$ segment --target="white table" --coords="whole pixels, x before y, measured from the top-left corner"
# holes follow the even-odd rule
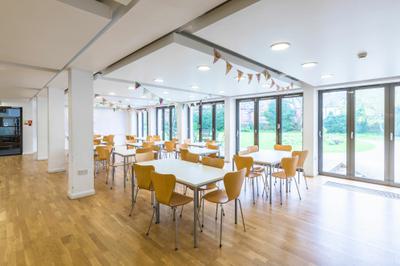
[[[194,191],[194,202],[193,223],[194,233],[193,235],[194,247],[197,247],[198,243],[197,233],[197,220],[198,210],[199,194],[198,192],[200,187],[212,183],[222,180],[227,172],[226,170],[207,166],[201,164],[189,162],[177,159],[164,159],[160,160],[156,160],[137,163],[140,165],[152,165],[155,167],[155,171],[162,174],[174,174],[177,182],[191,187]],[[159,215],[159,204],[157,204],[156,221],[158,223],[160,218]],[[134,184],[132,180],[132,202],[134,198]]]
[[[196,154],[198,154],[200,156],[206,156],[212,154],[216,154],[220,151],[218,150],[210,149],[206,148],[194,147],[189,147],[188,151],[191,153]]]
[[[127,173],[127,169],[128,161],[130,157],[135,157],[136,155],[136,150],[134,149],[126,149],[128,148],[121,146],[123,147],[115,147],[112,154],[112,164],[115,165],[115,156],[117,155],[123,158],[124,176],[124,190],[126,187]],[[115,174],[115,167],[113,167],[112,170],[112,180],[114,180]]]
[[[138,148],[139,148],[143,146],[143,142],[138,142],[134,143],[126,143],[127,146],[132,146]],[[154,145],[159,146],[163,146],[165,143],[165,141],[154,141]]]
[[[282,158],[288,157],[292,157],[291,152],[284,151],[268,150],[262,150],[257,152],[256,152],[245,155],[242,156],[245,156],[252,157],[254,161],[254,165],[255,164],[266,166],[268,170],[267,175],[269,175],[269,200],[271,205],[272,203],[272,167],[276,166],[280,163]]]
[[[207,146],[206,142],[195,142],[191,143],[188,143],[188,146],[197,147],[198,147],[202,148]],[[220,144],[218,143],[213,143],[213,145],[220,146]]]
[[[99,144],[97,145],[93,145],[93,150],[95,151],[97,147],[105,147],[107,146],[103,144]]]

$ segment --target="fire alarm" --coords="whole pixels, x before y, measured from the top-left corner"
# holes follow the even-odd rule
[[[363,59],[367,57],[367,55],[368,55],[366,51],[362,51],[364,52],[359,52],[358,55],[357,55],[359,59]]]

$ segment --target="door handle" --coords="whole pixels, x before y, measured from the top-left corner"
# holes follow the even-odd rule
[[[319,137],[322,138],[322,131],[319,131]]]
[[[394,135],[393,132],[390,132],[390,141],[394,141],[393,140]]]
[[[350,139],[352,139],[353,141],[354,137],[354,132],[352,130],[350,134]]]

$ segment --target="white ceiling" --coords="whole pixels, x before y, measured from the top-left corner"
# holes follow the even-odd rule
[[[396,34],[400,23],[400,0],[338,0],[334,1],[316,0],[282,0],[278,1],[264,0],[252,5],[201,30],[197,35],[210,41],[235,51],[315,86],[390,77],[400,75],[400,35]],[[291,47],[287,51],[274,52],[269,49],[270,44],[280,41],[287,41],[291,43]],[[302,69],[301,64],[308,61],[318,61],[318,66],[311,69]],[[364,60],[357,59],[357,53],[364,50],[368,52],[368,57]],[[326,80],[321,80],[321,74],[334,74],[333,78]]]
[[[261,85],[270,85],[263,79],[259,85],[254,77],[249,86],[247,78],[239,82],[234,78],[238,75],[234,69],[225,77],[225,64],[222,60],[212,65],[213,57],[209,55],[187,47],[172,43],[125,66],[107,75],[107,77],[129,80],[136,80],[144,83],[158,85],[153,79],[160,78],[165,81],[161,84],[164,86],[188,90],[194,93],[199,92],[214,94],[221,96],[232,96],[255,93],[270,92],[269,86],[266,88]],[[200,65],[208,65],[211,69],[206,72],[201,72],[196,67]],[[256,73],[243,67],[238,67],[246,73]],[[199,87],[199,89],[192,89],[193,84]],[[177,98],[180,96],[181,92],[175,92]],[[280,82],[283,87],[288,84]],[[186,97],[186,101],[190,100]],[[157,90],[162,91],[162,89]]]

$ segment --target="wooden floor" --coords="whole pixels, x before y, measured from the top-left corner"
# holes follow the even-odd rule
[[[301,189],[303,200],[299,201],[294,189],[284,201],[283,206],[278,203],[279,194],[277,188],[273,189],[273,206],[269,205],[262,197],[258,198],[256,204],[252,205],[249,186],[241,195],[248,232],[243,231],[241,223],[235,225],[233,221],[233,205],[227,206],[224,220],[223,247],[218,247],[219,225],[214,219],[215,209],[213,205],[207,204],[204,233],[200,233],[199,248],[194,249],[192,239],[192,207],[185,208],[180,230],[180,249],[174,252],[174,225],[171,218],[171,212],[166,208],[161,210],[161,224],[153,225],[150,236],[146,238],[145,233],[151,214],[149,193],[141,193],[133,216],[129,218],[130,200],[130,188],[124,191],[120,173],[115,189],[111,190],[104,184],[104,174],[96,178],[96,195],[78,200],[68,200],[67,195],[67,179],[65,173],[48,175],[46,162],[34,161],[32,156],[0,157],[0,265],[170,265],[307,265],[391,265],[400,264],[400,201],[324,185],[325,181],[348,182],[320,177],[309,180],[310,188],[307,192],[302,182]],[[383,189],[388,188],[352,182],[357,185]],[[396,193],[400,190],[390,189]]]

